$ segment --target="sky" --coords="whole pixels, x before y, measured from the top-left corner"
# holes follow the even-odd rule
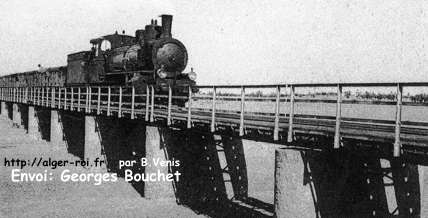
[[[36,69],[39,62],[45,67],[66,65],[66,54],[90,49],[89,39],[125,30],[127,34],[133,35],[136,29],[142,29],[153,18],[159,19],[160,14],[174,14],[172,30],[173,36],[183,42],[189,52],[189,61],[186,73],[192,66],[198,75],[197,84],[257,84],[337,82],[391,82],[428,81],[428,1],[420,0],[281,0],[247,0],[237,1],[215,0],[194,1],[124,0],[120,1],[110,0],[97,1],[85,0],[57,0],[53,1],[41,0],[1,0],[0,5],[0,40],[2,44],[0,54],[0,75]]]

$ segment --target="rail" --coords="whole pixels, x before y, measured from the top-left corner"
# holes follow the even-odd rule
[[[304,84],[250,85],[221,85],[186,87],[186,95],[174,95],[174,88],[168,87],[168,93],[160,93],[151,85],[141,90],[128,86],[80,86],[60,87],[56,86],[34,87],[0,87],[0,100],[52,108],[110,116],[125,117],[132,119],[143,119],[148,122],[154,122],[160,119],[166,120],[166,125],[171,126],[176,121],[184,121],[186,128],[193,128],[195,122],[208,124],[210,132],[215,132],[218,125],[227,125],[236,128],[239,135],[244,136],[248,128],[267,129],[272,132],[272,138],[275,142],[281,138],[280,132],[286,133],[286,142],[293,142],[295,132],[303,126],[316,128],[307,130],[312,133],[317,129],[321,131],[333,133],[334,141],[332,146],[336,149],[341,147],[342,135],[346,130],[363,131],[373,129],[374,135],[382,132],[388,135],[393,132],[393,155],[397,157],[402,153],[403,135],[407,136],[407,141],[422,141],[425,145],[428,140],[428,122],[418,120],[402,120],[403,106],[419,106],[428,109],[426,102],[417,103],[403,100],[403,88],[428,87],[428,83],[422,82],[412,83],[346,83]],[[394,120],[358,118],[343,116],[343,104],[350,104],[395,105]],[[345,88],[395,88],[394,100],[377,100],[343,96]],[[313,104],[313,108],[322,103],[335,105],[335,114],[296,113],[296,107],[298,103],[304,103]],[[316,97],[306,97],[312,94],[300,95],[295,90],[312,88],[330,89],[330,94]],[[192,93],[193,88],[199,89],[198,93]],[[257,89],[258,93],[248,91],[252,89]],[[352,131],[345,133],[352,136]],[[375,113],[375,109],[367,113]]]

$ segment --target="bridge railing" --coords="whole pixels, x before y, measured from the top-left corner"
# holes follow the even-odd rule
[[[227,123],[237,127],[239,136],[245,135],[246,126],[254,125],[267,126],[272,129],[273,140],[280,140],[280,130],[287,132],[286,140],[291,143],[294,139],[294,133],[299,120],[307,119],[320,120],[325,119],[334,121],[334,148],[340,148],[342,125],[347,122],[375,124],[382,123],[382,120],[345,118],[342,112],[344,104],[376,104],[395,105],[393,125],[394,131],[394,156],[399,156],[401,152],[401,130],[403,123],[427,129],[428,122],[408,121],[402,121],[403,105],[428,106],[425,102],[418,103],[403,101],[403,88],[412,87],[428,87],[428,83],[344,83],[332,84],[326,83],[324,84],[288,84],[266,85],[248,85],[244,86],[230,85],[183,87],[188,90],[186,95],[175,95],[173,88],[169,87],[167,92],[159,92],[152,86],[148,86],[142,89],[128,86],[87,86],[65,87],[0,87],[1,100],[74,111],[110,116],[116,116],[120,118],[125,115],[131,119],[143,119],[152,123],[158,118],[166,119],[167,125],[171,125],[174,120],[181,120],[186,122],[187,128],[192,128],[193,122],[203,122],[208,123],[211,131],[215,133],[218,123]],[[344,88],[395,88],[394,99],[382,100],[347,98],[344,94]],[[313,103],[315,107],[319,103],[335,104],[335,116],[324,116],[313,114],[296,113],[296,107],[298,102]],[[330,94],[321,98],[308,94],[308,90],[313,88],[330,89]],[[298,90],[303,90],[306,94],[299,94]],[[195,93],[191,92],[196,88],[200,91]],[[391,122],[383,122],[383,124],[391,125]]]

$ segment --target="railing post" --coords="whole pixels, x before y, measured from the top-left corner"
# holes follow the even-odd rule
[[[279,125],[280,103],[280,99],[281,89],[279,85],[278,84],[276,91],[276,97],[275,112],[274,129],[274,137],[273,135],[274,141],[280,140],[279,139]]]
[[[29,101],[29,89],[27,86],[25,89],[25,103],[28,103]]]
[[[244,134],[244,122],[245,106],[245,87],[241,87],[241,99],[240,116],[240,121],[239,132],[239,136],[243,136]]]
[[[97,102],[97,115],[101,114],[100,113],[100,109],[101,97],[101,88],[102,87],[98,86]]]
[[[110,116],[111,114],[111,108],[110,110],[111,104],[111,88],[112,87],[108,86],[108,92],[107,107],[107,116]]]
[[[52,97],[51,102],[51,108],[54,108],[55,106],[55,87],[52,87],[51,96],[52,94],[51,99]]]
[[[78,96],[77,103],[77,111],[80,112],[81,108],[80,110],[81,106],[80,104],[81,98],[81,87],[78,87],[78,94],[77,98]]]
[[[40,107],[40,87],[37,87],[36,90],[36,97],[35,95],[36,101],[36,105],[39,105]]]
[[[148,84],[146,87],[146,97],[145,112],[145,121],[149,121],[149,112],[150,96],[150,90]]]
[[[119,97],[118,112],[118,118],[121,118],[122,116],[122,86],[120,86],[119,89]]]
[[[287,138],[287,142],[289,142],[289,143],[293,141],[293,132],[294,112],[295,94],[295,87],[292,85],[290,85],[290,105],[289,122]]]
[[[91,87],[87,86],[85,88],[86,93],[85,100],[85,112],[88,113],[89,113],[90,101],[89,102],[90,98],[90,92],[89,94],[90,90],[90,88]]]
[[[395,132],[395,138],[393,154],[394,157],[399,157],[401,153],[401,144],[400,137],[401,127],[401,123],[402,103],[402,86],[399,84],[397,84],[397,90],[396,97],[397,101],[396,108],[396,113]]]
[[[46,106],[48,104],[44,103],[44,101],[45,95],[43,87],[38,87],[38,105],[42,106]],[[49,103],[50,105],[50,102]]]
[[[213,89],[212,98],[212,106],[211,123],[211,132],[215,132],[215,121],[216,105],[216,88],[214,85]]]
[[[340,137],[341,139],[340,132],[341,116],[341,112],[342,94],[342,85],[338,84],[337,87],[337,95],[336,114],[336,123],[335,127],[334,144],[334,148],[337,149],[340,147]]]
[[[50,87],[41,87],[41,104],[42,106],[49,107],[51,104],[52,98],[49,102],[49,98],[48,96],[52,95],[52,87],[48,88]]]
[[[154,120],[154,108],[155,94],[154,87],[152,84],[151,89],[151,94],[152,92],[151,99],[151,109],[150,118],[150,122],[153,122]]]
[[[167,125],[170,126],[171,124],[171,115],[172,99],[172,89],[170,85],[168,87],[168,108],[167,121]]]
[[[49,102],[49,97],[52,93],[52,87],[41,87],[41,105],[47,107],[49,107],[52,102],[50,100]]]
[[[39,105],[43,106],[47,105],[47,104],[45,100],[46,97],[45,96],[49,94],[46,93],[45,95],[45,87],[39,87],[39,92],[40,96],[39,101]]]
[[[70,110],[73,111],[74,110],[73,105],[74,107],[73,103],[74,105],[74,87],[71,87],[71,93],[70,106]]]
[[[192,90],[190,84],[188,87],[188,106],[187,123],[187,127],[189,130],[192,126],[191,114],[192,106]]]
[[[88,98],[87,102],[88,100],[88,112],[86,113],[91,113],[92,101],[92,87],[88,86],[87,89],[88,89],[87,94],[88,92],[87,98]]]
[[[131,101],[131,119],[134,119],[135,117],[134,113],[135,111],[135,88],[136,87],[132,86]]]
[[[64,102],[63,105],[64,103],[63,109],[66,110],[67,108],[67,87],[65,87],[64,90]]]
[[[60,87],[58,87],[58,103],[57,108],[60,109],[61,109],[61,100],[62,88]]]

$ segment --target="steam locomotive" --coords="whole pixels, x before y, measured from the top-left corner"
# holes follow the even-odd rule
[[[0,85],[7,86],[65,86],[88,85],[114,85],[133,86],[141,93],[145,93],[147,85],[152,85],[157,93],[167,92],[170,86],[173,89],[174,95],[184,95],[188,94],[188,86],[195,86],[196,74],[193,70],[185,75],[183,72],[187,64],[188,56],[185,46],[178,40],[172,37],[171,30],[173,17],[170,15],[160,15],[162,24],[158,25],[156,20],[152,20],[150,24],[145,26],[145,29],[136,30],[135,37],[128,35],[115,33],[90,40],[92,46],[90,50],[69,54],[67,58],[67,66],[52,68],[41,69],[34,71],[9,75],[0,78]],[[197,91],[195,87],[192,91]]]

